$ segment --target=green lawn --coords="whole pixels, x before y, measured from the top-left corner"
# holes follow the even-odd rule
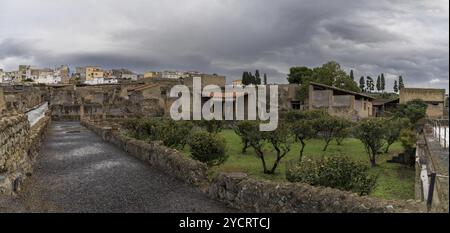
[[[377,185],[371,196],[387,199],[414,199],[414,179],[415,173],[414,169],[409,167],[398,164],[387,163],[386,161],[393,155],[397,154],[403,150],[399,142],[391,146],[390,154],[383,155],[379,157],[377,162],[378,166],[371,169],[373,173],[378,175]],[[225,130],[220,133],[226,140],[227,144],[227,153],[229,156],[228,160],[220,166],[212,168],[212,174],[220,172],[245,172],[254,177],[273,180],[285,181],[285,169],[287,161],[298,159],[299,153],[299,146],[297,143],[293,145],[289,153],[282,161],[277,170],[276,174],[272,175],[263,174],[262,167],[260,159],[256,157],[253,149],[249,148],[246,154],[241,153],[242,148],[240,138],[231,130]],[[344,140],[340,147],[333,141],[325,152],[322,151],[324,144],[323,140],[315,139],[308,141],[304,153],[305,157],[327,156],[338,155],[347,156],[355,160],[363,161],[369,164],[369,160],[362,143],[356,139],[350,138]],[[266,148],[266,161],[268,166],[272,166],[274,160],[275,154],[268,145]]]

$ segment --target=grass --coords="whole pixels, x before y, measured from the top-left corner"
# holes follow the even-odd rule
[[[291,150],[281,162],[280,166],[277,169],[276,174],[272,175],[263,174],[262,167],[260,159],[256,157],[253,149],[249,147],[245,154],[242,153],[242,147],[240,137],[235,134],[233,130],[224,130],[219,134],[224,137],[227,143],[227,153],[229,157],[225,163],[219,166],[211,168],[214,175],[220,172],[244,172],[253,177],[271,180],[285,181],[285,170],[287,161],[297,160],[299,155],[299,147],[298,143],[293,144]],[[402,147],[400,143],[396,143],[391,146],[390,153],[379,156],[377,162],[378,166],[370,169],[372,173],[378,175],[377,185],[374,191],[370,195],[376,197],[387,199],[414,199],[414,181],[415,173],[414,169],[400,164],[386,163],[391,157],[403,151]],[[304,152],[304,157],[311,157],[341,155],[346,156],[357,161],[361,161],[369,164],[369,160],[363,145],[359,140],[353,138],[349,138],[344,140],[341,146],[337,145],[335,141],[331,143],[326,152],[322,151],[324,146],[323,140],[317,139],[308,140]],[[267,145],[265,149],[266,153],[266,161],[268,166],[272,166],[275,156],[275,152]]]

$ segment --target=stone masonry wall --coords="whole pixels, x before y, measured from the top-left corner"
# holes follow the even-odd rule
[[[23,181],[32,171],[32,165],[36,158],[39,152],[41,143],[45,135],[46,129],[50,121],[50,114],[48,111],[45,117],[43,118],[30,129],[26,114],[18,114],[10,116],[5,116],[0,119],[0,195],[10,195],[20,191],[20,186]]]
[[[350,212],[354,213],[369,212],[381,212],[385,213],[396,212],[423,212],[423,205],[414,201],[391,201],[381,200],[369,197],[361,197],[355,194],[335,189],[311,186],[307,184],[297,183],[264,181],[252,178],[243,173],[221,173],[210,182],[207,177],[208,169],[205,164],[188,158],[178,151],[164,146],[158,142],[145,142],[129,138],[120,133],[118,126],[112,123],[96,122],[83,118],[82,124],[99,135],[105,140],[121,148],[137,158],[165,172],[190,184],[198,186],[212,198],[225,203],[235,208],[250,212],[311,213],[322,212],[333,213]]]

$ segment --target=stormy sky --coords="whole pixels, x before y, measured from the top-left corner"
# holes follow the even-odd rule
[[[71,67],[87,65],[100,65],[106,68],[126,67],[141,73],[147,70],[193,70],[226,75],[229,81],[240,78],[243,70],[253,71],[257,69],[268,74],[270,82],[286,82],[286,74],[291,66],[318,66],[331,60],[339,62],[346,71],[354,69],[356,78],[369,75],[375,77],[383,71],[386,76],[389,90],[395,77],[402,74],[408,87],[449,87],[449,0],[375,0],[365,1],[277,0],[151,0],[105,0],[101,1],[81,0],[0,0],[0,68],[7,70],[16,70],[19,64],[29,64],[41,67],[54,67],[61,64],[67,64]]]

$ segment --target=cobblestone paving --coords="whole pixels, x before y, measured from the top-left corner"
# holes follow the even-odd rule
[[[236,212],[218,202],[208,199],[206,195],[196,189],[157,170],[128,155],[121,150],[105,142],[99,137],[76,122],[53,122],[46,141],[43,146],[40,157],[34,167],[34,173],[25,183],[22,191],[18,197],[3,202],[3,211],[0,200],[0,211],[25,212],[179,212]]]

